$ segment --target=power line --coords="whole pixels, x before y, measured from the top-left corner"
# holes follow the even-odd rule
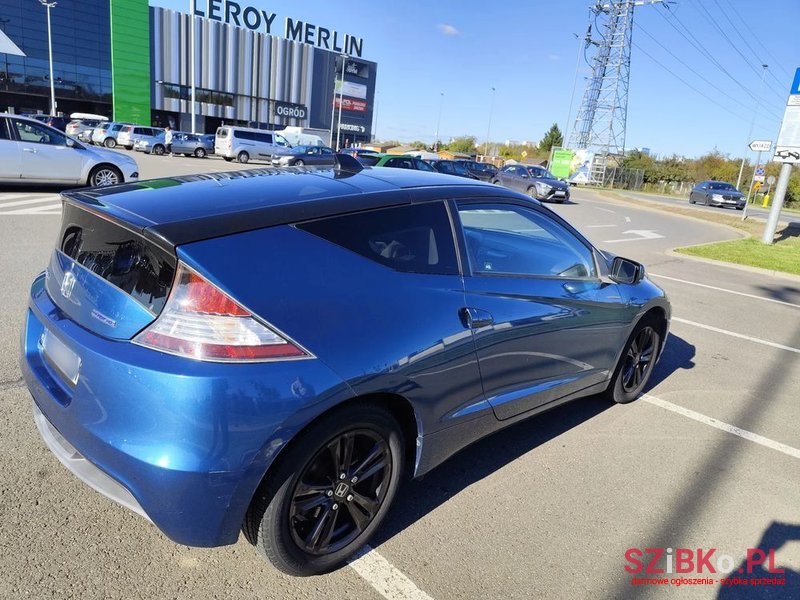
[[[761,41],[759,37],[754,37],[754,40],[763,48],[767,55],[771,60],[771,64],[775,65],[787,75],[790,79],[792,76],[791,72],[784,66],[780,62]],[[748,24],[731,2],[728,6],[746,28]],[[778,81],[771,72],[769,74]]]
[[[704,12],[708,19],[714,27],[724,38],[729,44],[739,55],[747,66],[758,76],[762,75],[758,68],[752,64],[745,54],[741,51],[737,44],[735,44],[702,2],[698,2],[694,5]],[[782,97],[780,93],[772,87],[767,88],[780,97]]]
[[[663,19],[703,56],[713,64],[735,83],[754,99],[757,97],[745,86],[718,61],[711,52],[706,49],[705,47],[679,18],[672,10],[669,18],[664,12],[659,12]],[[773,100],[774,106],[780,106],[777,102]],[[770,100],[765,98],[761,99],[766,103]],[[680,25],[683,30],[679,29],[676,23]],[[668,4],[667,9],[669,10]]]
[[[728,108],[687,81],[659,61],[635,42],[632,42],[633,46],[637,48],[641,52],[650,58],[650,59],[685,85],[717,106],[740,120],[747,122],[748,119]]]
[[[675,59],[701,80],[707,81],[707,78],[700,74],[692,67],[675,54],[667,47],[659,41],[639,24],[637,29],[649,37]],[[737,80],[735,78],[734,81],[738,85],[754,100],[758,101],[758,98],[748,89]],[[729,95],[728,99],[738,104],[747,110],[752,108],[739,100],[735,97]],[[775,118],[780,120],[781,116],[773,111],[769,111],[768,107],[764,107],[764,110],[769,113]]]

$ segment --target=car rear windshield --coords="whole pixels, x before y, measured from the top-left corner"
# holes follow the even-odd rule
[[[375,166],[379,161],[381,157],[377,156],[367,155],[360,155],[356,158],[362,165],[367,166]]]
[[[165,304],[172,282],[176,266],[176,257],[133,232],[69,203],[65,203],[61,230],[58,242],[58,249],[72,259],[131,296],[157,315]]]
[[[226,138],[229,133],[229,129],[219,128],[216,133],[216,136],[222,138]]]

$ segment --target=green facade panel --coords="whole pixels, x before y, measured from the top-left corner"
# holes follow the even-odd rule
[[[151,84],[149,11],[148,0],[110,0],[112,81],[113,97],[113,117],[115,121],[122,121],[147,125],[151,124]]]

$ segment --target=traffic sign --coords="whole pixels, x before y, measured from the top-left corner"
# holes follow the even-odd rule
[[[769,140],[754,140],[749,145],[750,150],[760,152],[769,152],[771,149],[773,143]]]
[[[797,68],[793,81],[782,121],[773,159],[775,162],[790,163],[800,163],[800,100],[800,68]]]
[[[771,186],[775,184],[776,179],[775,176],[770,175],[766,180],[767,184]]]
[[[757,176],[761,176],[765,175],[765,169],[762,167],[757,167],[755,171],[755,175]]]
[[[756,181],[754,184],[754,189],[756,192],[761,188],[762,184],[762,182],[757,180]]]
[[[756,182],[756,185],[760,187],[761,183],[765,182],[765,177],[763,174],[759,175],[758,174],[753,177],[754,182]]]

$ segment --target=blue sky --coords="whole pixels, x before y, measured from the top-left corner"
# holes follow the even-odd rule
[[[403,3],[351,0],[345,3],[316,0],[239,0],[243,4],[277,13],[276,24],[290,17],[364,38],[363,57],[378,63],[377,134],[380,139],[433,141],[441,101],[440,139],[470,134],[485,142],[489,126],[492,86],[495,90],[490,133],[492,141],[519,140],[539,141],[554,121],[564,130],[567,121],[579,47],[575,34],[583,36],[587,28],[590,0],[510,0],[492,5],[453,0],[408,0]],[[627,123],[627,147],[649,147],[654,153],[696,156],[714,148],[737,157],[744,153],[756,101],[749,93],[762,99],[752,138],[775,140],[795,68],[800,67],[800,0],[764,0],[758,4],[741,0],[679,0],[666,9],[662,5],[636,8]],[[581,58],[569,130],[572,126],[590,68]],[[189,0],[150,0],[150,4],[188,11]],[[761,65],[770,65],[760,95]]]

